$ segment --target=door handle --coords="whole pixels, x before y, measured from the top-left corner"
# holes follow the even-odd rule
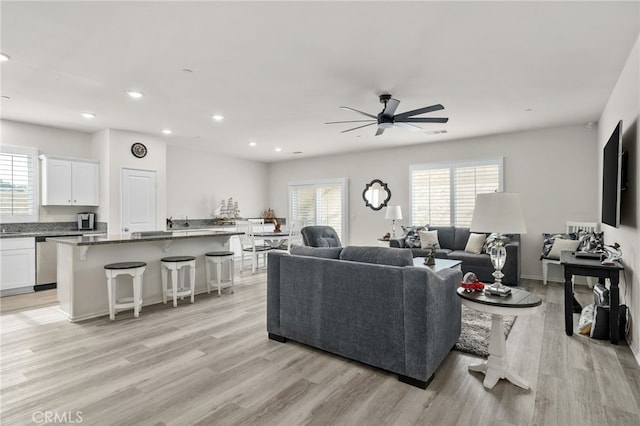
[[[130,229],[126,227],[122,230],[125,232],[128,232],[129,230]]]

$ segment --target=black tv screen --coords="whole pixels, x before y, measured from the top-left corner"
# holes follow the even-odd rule
[[[620,204],[622,180],[622,147],[621,143],[622,129],[622,121],[619,121],[604,148],[603,155],[603,174],[602,197],[602,222],[611,226],[618,227],[620,222]]]

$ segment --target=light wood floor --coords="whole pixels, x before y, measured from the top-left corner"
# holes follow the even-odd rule
[[[282,344],[267,339],[265,323],[266,274],[238,274],[235,294],[197,296],[195,305],[183,300],[175,310],[168,305],[145,307],[139,319],[133,319],[131,311],[120,313],[112,323],[106,317],[75,324],[67,322],[56,309],[55,290],[1,299],[1,420],[3,425],[42,424],[46,413],[87,425],[181,425],[196,424],[235,425],[411,425],[415,424],[454,425],[640,425],[640,368],[626,344],[617,346],[576,335],[570,338],[564,334],[561,285],[551,283],[547,288],[537,281],[524,281],[523,286],[543,297],[545,306],[537,316],[519,316],[506,343],[515,370],[533,385],[527,392],[503,380],[490,391],[482,386],[483,375],[466,371],[479,358],[451,351],[426,391],[399,382],[395,375],[291,342]],[[585,303],[591,296],[585,287],[578,300]]]

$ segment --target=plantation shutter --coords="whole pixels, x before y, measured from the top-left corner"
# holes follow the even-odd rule
[[[499,171],[497,165],[491,164],[492,165],[468,166],[458,167],[454,169],[455,183],[454,191],[455,209],[455,225],[467,227],[470,226],[475,205],[476,196],[481,193],[496,192],[500,187]]]
[[[501,191],[502,187],[503,159],[499,159],[468,163],[458,163],[427,165],[410,165],[411,203],[411,223],[415,226],[431,225],[435,226],[452,225],[463,227],[470,226],[475,205],[476,194]]]
[[[347,222],[346,195],[346,184],[344,179],[333,181],[322,181],[300,184],[289,184],[289,218],[292,220],[303,220],[308,225],[326,225],[334,228],[343,242],[345,241]]]
[[[432,225],[436,226],[441,225],[446,225],[450,223],[451,198],[450,189],[450,170],[447,168],[434,168],[430,169],[423,169],[413,170],[411,175],[412,211],[412,224],[419,226]]]
[[[3,147],[0,153],[0,215],[3,222],[29,222],[37,220],[37,203],[36,166],[37,150],[25,148]]]

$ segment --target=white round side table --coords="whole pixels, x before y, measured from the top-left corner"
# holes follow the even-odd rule
[[[469,371],[485,373],[485,378],[483,382],[484,387],[490,389],[494,387],[500,379],[506,379],[518,386],[525,389],[530,389],[529,383],[510,369],[506,354],[506,339],[504,333],[503,315],[528,315],[536,313],[541,306],[542,300],[539,296],[534,295],[524,290],[511,287],[511,294],[505,297],[486,294],[482,292],[467,292],[462,288],[456,289],[463,305],[472,309],[492,314],[492,322],[489,346],[489,356],[487,360],[481,363],[469,366]]]

